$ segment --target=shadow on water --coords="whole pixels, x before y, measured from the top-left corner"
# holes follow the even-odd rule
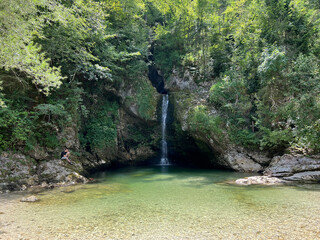
[[[293,185],[297,190],[302,191],[312,191],[319,192],[320,190],[320,183],[311,183],[309,184],[297,184]]]

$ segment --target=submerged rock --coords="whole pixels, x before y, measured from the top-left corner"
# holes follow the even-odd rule
[[[283,180],[275,177],[261,176],[251,176],[253,177],[249,177],[240,179],[238,179],[234,182],[239,185],[277,185],[282,184],[287,182]]]
[[[24,197],[19,201],[24,202],[35,202],[40,200],[35,196],[31,195],[33,196],[25,197]]]

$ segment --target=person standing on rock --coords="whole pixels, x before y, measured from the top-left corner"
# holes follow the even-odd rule
[[[73,164],[72,163],[70,159],[69,160],[70,152],[67,148],[62,152],[61,153],[61,160],[67,160],[69,164]]]

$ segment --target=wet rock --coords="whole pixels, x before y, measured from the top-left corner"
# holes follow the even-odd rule
[[[221,162],[225,161],[229,167],[235,170],[242,172],[258,172],[262,170],[263,168],[259,163],[254,160],[254,159],[244,152],[234,151],[236,150],[229,150],[231,151],[226,151]]]
[[[20,189],[20,191],[24,191],[27,190],[27,186],[26,185],[22,185]]]
[[[35,196],[30,196],[28,197],[24,197],[19,201],[24,202],[35,202],[40,200]]]
[[[54,185],[60,186],[79,183],[87,183],[88,181],[87,179],[77,172],[81,172],[83,170],[82,166],[78,163],[73,162],[73,166],[61,160],[57,160],[53,160],[41,163],[39,167],[39,178],[43,181],[41,185],[41,187],[46,189],[50,189],[54,188]]]
[[[49,189],[53,189],[54,187],[54,185],[53,184],[49,184],[45,182],[42,182],[41,187],[42,188]]]
[[[294,174],[293,175],[288,177],[284,177],[285,180],[294,181],[302,182],[307,183],[320,183],[320,171],[309,171],[305,172],[302,172]]]
[[[89,182],[89,180],[81,175],[77,173],[71,173],[73,174],[69,174],[66,178],[66,182],[69,183],[73,184],[77,183],[81,183],[85,184]]]
[[[39,181],[39,180],[37,175],[34,175],[30,177],[26,180],[27,185],[32,186],[37,185]]]
[[[282,156],[277,156],[273,158],[268,168],[264,171],[264,175],[267,175],[279,177],[288,177],[293,175],[294,174],[302,172],[316,171],[320,171],[320,159],[318,156],[314,157],[308,157],[301,155],[296,155],[286,154]]]
[[[240,179],[238,179],[234,182],[239,185],[277,185],[282,184],[287,182],[283,180],[275,177],[261,176],[251,176],[253,177],[249,177]]]
[[[41,180],[42,181],[54,183],[64,181],[67,176],[77,170],[77,166],[75,165],[71,165],[69,166],[66,162],[56,159],[54,160],[44,162],[39,165],[39,176]]]

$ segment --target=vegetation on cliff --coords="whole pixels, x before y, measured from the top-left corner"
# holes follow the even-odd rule
[[[320,78],[319,71],[320,37],[320,3],[314,0],[182,0],[178,1],[142,0],[60,0],[3,0],[0,4],[0,79],[1,83],[0,106],[0,149],[5,150],[10,149],[27,150],[38,144],[52,149],[63,145],[65,140],[58,135],[68,126],[76,128],[84,148],[88,150],[110,146],[116,143],[119,106],[136,105],[140,119],[151,120],[153,115],[155,92],[146,78],[151,53],[157,67],[169,82],[174,69],[181,73],[189,71],[198,85],[208,81],[212,84],[209,101],[205,105],[194,106],[188,119],[193,131],[211,131],[223,136],[222,130],[227,132],[230,140],[245,147],[276,151],[291,147],[303,152],[320,152]],[[210,107],[218,110],[219,116],[210,114]],[[135,96],[122,94],[132,88]]]
[[[224,123],[223,129],[227,130],[229,139],[242,146],[276,152],[280,152],[289,147],[302,152],[320,152],[319,140],[320,98],[319,58],[320,48],[319,36],[320,26],[320,6],[318,1],[306,0],[299,1],[295,0],[243,0],[239,1],[229,0],[199,0],[197,1],[168,1],[153,1],[153,5],[158,10],[155,27],[155,59],[158,66],[162,71],[169,78],[174,69],[178,69],[182,75],[187,71],[191,73],[196,83],[201,84],[205,82],[212,83],[209,101],[205,106],[195,106],[190,112],[189,124],[205,131],[209,130],[215,134],[216,130]],[[210,113],[210,109],[216,109],[223,121],[216,121],[214,116]]]
[[[117,136],[117,128],[119,101],[119,93],[125,86],[129,86],[138,96],[136,101],[142,118],[150,119],[154,105],[149,82],[147,78],[148,29],[142,17],[143,12],[139,3],[132,1],[57,1],[53,0],[45,1],[24,0],[14,1],[4,1],[0,2],[0,39],[1,91],[0,128],[0,149],[5,150],[11,149],[22,150],[27,150],[39,145],[49,148],[53,148],[64,145],[65,139],[57,137],[67,127],[72,127],[79,131],[83,147],[93,150],[115,144]],[[145,89],[150,90],[145,94],[140,93]]]

